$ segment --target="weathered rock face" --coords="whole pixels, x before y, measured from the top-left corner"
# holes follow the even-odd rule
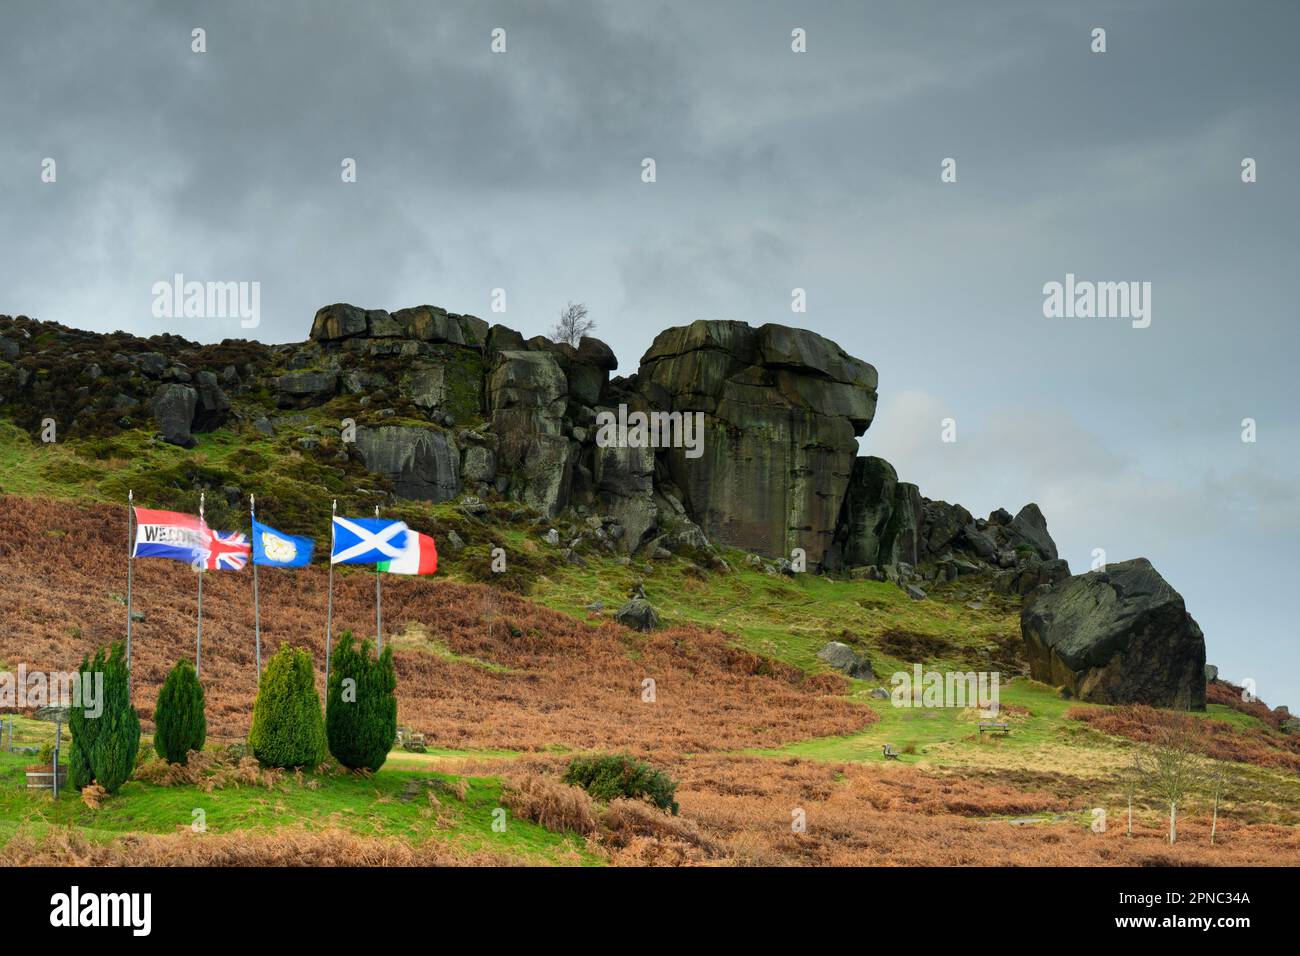
[[[357,427],[356,448],[368,470],[383,475],[391,480],[398,495],[409,499],[439,502],[451,499],[460,492],[460,457],[454,441],[444,432],[435,428],[415,426],[382,426],[378,427]]]
[[[303,408],[326,401],[335,394],[338,384],[338,372],[333,370],[299,371],[289,372],[276,379],[277,404],[282,408]]]
[[[705,413],[700,457],[687,457],[685,448],[672,448],[665,455],[672,480],[682,491],[687,512],[711,540],[772,555],[788,555],[793,547],[803,547],[812,563],[820,563],[830,547],[853,466],[857,437],[869,426],[875,411],[877,371],[814,333],[772,325],[755,329],[742,322],[700,321],[661,333],[641,360],[637,387],[654,408],[665,411]]]
[[[548,352],[507,350],[498,353],[488,385],[488,402],[493,433],[500,439],[498,466],[517,475],[520,499],[548,516],[556,513],[568,503],[577,448],[563,433],[562,426],[567,405],[568,383],[554,356]]]
[[[411,399],[416,406],[427,412],[445,406],[447,393],[444,366],[439,364],[421,364],[412,367],[408,373],[401,379],[400,386],[402,393]]]
[[[617,447],[597,447],[595,451],[595,468],[594,477],[597,496],[602,513],[612,516],[624,530],[620,540],[624,551],[636,551],[657,527],[659,512],[654,496],[654,450],[647,448]]]
[[[1205,646],[1202,631],[1186,610],[1183,599],[1144,558],[1108,565],[1105,570],[1074,576],[1027,603],[1021,614],[1022,636],[1034,679],[1065,687],[1078,699],[1105,704],[1137,703],[1197,710],[1205,709]]]
[[[833,547],[825,562],[829,568],[896,565],[900,563],[916,565],[920,555],[920,517],[922,513],[922,500],[916,485],[898,481],[894,467],[882,458],[858,457],[855,462],[837,527]]]
[[[838,565],[851,567],[882,564],[879,558],[886,529],[891,518],[895,492],[898,484],[896,471],[890,463],[879,457],[857,457],[854,463],[834,540],[838,554]]]

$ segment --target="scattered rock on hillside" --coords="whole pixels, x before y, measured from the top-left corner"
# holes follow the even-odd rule
[[[868,658],[855,652],[852,648],[842,642],[834,641],[829,643],[818,652],[817,657],[829,665],[851,677],[863,679],[869,679],[875,676],[870,662]]]
[[[1203,711],[1206,702],[1204,637],[1198,625],[1186,611],[1183,599],[1144,558],[1139,558],[1071,578],[1029,602],[1021,613],[1022,636],[1034,679],[1065,687],[1076,699],[1105,704],[1137,703]]]
[[[649,631],[659,627],[659,616],[657,612],[649,602],[643,598],[635,597],[624,604],[615,614],[615,620],[621,624],[639,631]]]
[[[1218,679],[1218,670],[1217,666],[1210,664],[1206,664],[1204,673],[1206,682],[1209,683]]]

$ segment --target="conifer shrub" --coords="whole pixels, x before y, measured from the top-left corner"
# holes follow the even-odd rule
[[[169,763],[187,763],[189,751],[202,751],[206,737],[205,694],[192,663],[183,659],[171,670],[159,692],[154,714],[155,726],[154,747],[159,756]]]
[[[314,769],[325,756],[325,735],[319,696],[315,688],[312,661],[308,651],[284,645],[269,661],[261,677],[248,739],[249,750],[263,765],[282,768],[306,767]]]
[[[329,750],[343,766],[353,769],[364,768],[374,772],[383,765],[395,738],[397,713],[396,680],[391,647],[376,657],[368,640],[357,646],[351,632],[344,632],[332,654],[327,698],[326,727]]]
[[[563,779],[565,783],[581,787],[597,800],[608,801],[621,797],[644,800],[663,810],[669,811],[674,815],[678,814],[679,806],[675,798],[677,783],[665,774],[627,755],[618,754],[575,758],[569,763]]]
[[[108,649],[100,647],[92,660],[83,659],[79,672],[82,691],[80,698],[70,709],[68,721],[72,739],[68,761],[68,783],[79,790],[95,782],[109,793],[115,793],[133,773],[139,750],[140,728],[138,714],[130,703],[129,680],[123,643],[118,642]],[[96,674],[102,674],[102,692],[100,683],[94,679]]]

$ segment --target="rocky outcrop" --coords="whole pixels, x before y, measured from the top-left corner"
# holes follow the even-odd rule
[[[997,509],[986,519],[976,519],[962,505],[922,498],[916,485],[898,481],[894,467],[879,457],[856,458],[831,545],[822,564],[825,569],[850,573],[851,577],[892,581],[906,587],[913,579],[948,581],[967,575],[990,576],[995,591],[1025,596],[1038,589],[1050,587],[1069,577],[1068,563],[1060,559],[1037,504],[1026,505],[1014,518],[1003,509]]]
[[[1021,614],[1022,637],[1034,679],[1061,686],[1077,699],[1104,704],[1138,703],[1203,711],[1206,703],[1205,646],[1201,629],[1187,612],[1182,598],[1145,559],[1139,558],[1071,578],[1027,603]]]
[[[1047,531],[1046,520],[1037,504],[1031,503],[1023,507],[1007,527],[1007,531],[1010,542],[1018,548],[1029,547],[1044,560],[1055,560],[1058,556],[1056,546]]]
[[[641,361],[636,387],[656,411],[704,414],[704,430],[697,457],[691,457],[685,448],[670,448],[663,454],[671,480],[681,490],[686,510],[711,540],[774,556],[788,556],[793,548],[802,547],[815,566],[829,550],[853,466],[857,438],[867,429],[875,412],[877,377],[875,369],[815,333],[772,325],[756,329],[739,321],[701,321],[660,333]]]
[[[875,416],[876,370],[816,333],[782,326],[705,320],[663,331],[642,358],[637,375],[610,379],[619,362],[607,344],[587,336],[572,347],[427,304],[391,311],[337,303],[317,310],[307,342],[272,346],[231,341],[205,347],[168,335],[145,340],[65,329],[20,318],[0,328],[0,395],[15,397],[33,425],[50,410],[73,426],[108,420],[129,429],[134,408],[147,407],[167,439],[189,447],[194,433],[230,422],[334,468],[358,460],[397,496],[440,501],[467,488],[478,495],[502,495],[552,517],[572,506],[578,524],[599,516],[605,546],[630,554],[695,553],[730,544],[792,567],[793,548],[804,549],[807,569],[865,569],[890,580],[965,574],[972,568],[999,571],[999,588],[1025,594],[1061,573],[1047,564],[1056,552],[1036,507],[980,522],[959,506],[927,500],[880,458],[857,458],[857,440]],[[694,447],[655,443],[599,440],[598,414],[622,410],[704,423]]]

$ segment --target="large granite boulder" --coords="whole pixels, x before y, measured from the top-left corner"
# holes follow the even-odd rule
[[[393,318],[401,329],[404,337],[432,343],[446,343],[463,346],[468,344],[462,326],[457,317],[446,310],[435,306],[423,305],[399,310],[393,314]]]
[[[818,564],[829,551],[856,455],[856,438],[870,425],[876,405],[877,371],[815,333],[770,324],[756,329],[740,321],[701,321],[661,332],[642,359],[636,385],[652,406],[665,412],[703,412],[704,428],[698,456],[690,458],[685,447],[664,450],[672,482],[681,489],[689,515],[713,541],[775,556],[785,556],[800,546]]]
[[[1186,610],[1183,599],[1143,557],[1069,578],[1028,602],[1021,612],[1021,630],[1033,678],[1065,688],[1077,699],[1104,704],[1136,703],[1203,711],[1206,702],[1205,647],[1202,631]]]
[[[191,433],[198,396],[197,392],[192,386],[176,383],[169,383],[159,386],[152,400],[151,409],[155,423],[166,442],[185,448],[192,448],[197,444]]]
[[[502,325],[498,324],[491,326],[486,335],[485,350],[490,367],[495,364],[496,356],[505,351],[526,351],[528,347],[522,335],[515,330]]]
[[[403,498],[441,502],[455,497],[461,490],[459,452],[451,436],[436,428],[392,425],[375,427],[361,426],[356,431],[356,448],[367,470],[385,476],[393,482],[396,494]]]
[[[369,319],[370,311],[346,303],[340,303],[320,308],[314,317],[310,338],[316,341],[334,341],[368,334],[370,327]]]

